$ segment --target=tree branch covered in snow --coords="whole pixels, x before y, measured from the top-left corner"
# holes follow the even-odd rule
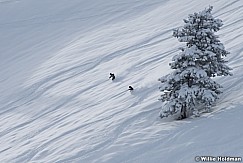
[[[216,100],[221,92],[220,89],[222,86],[211,79],[211,77],[232,75],[230,72],[231,68],[226,65],[226,61],[223,59],[230,53],[224,49],[224,45],[219,41],[218,36],[213,33],[217,32],[223,24],[222,20],[214,18],[211,13],[213,7],[212,6],[198,13],[190,14],[187,19],[183,19],[185,24],[182,29],[177,29],[173,31],[173,36],[178,38],[179,42],[185,42],[187,46],[179,48],[181,52],[173,57],[169,67],[175,71],[159,79],[161,83],[160,91],[163,92],[160,99],[165,103],[160,114],[161,118],[176,114],[177,114],[178,118],[184,118],[193,114],[198,116],[200,110],[209,110],[212,105]]]

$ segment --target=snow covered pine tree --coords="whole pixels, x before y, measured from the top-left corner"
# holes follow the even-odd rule
[[[177,119],[182,119],[192,115],[199,116],[201,111],[210,111],[211,106],[216,100],[221,92],[219,89],[223,87],[211,79],[211,77],[233,75],[228,71],[233,70],[227,66],[224,59],[229,52],[225,50],[224,45],[218,40],[218,36],[213,33],[218,31],[222,25],[222,20],[214,18],[211,13],[213,8],[212,6],[198,13],[190,14],[187,19],[184,19],[185,25],[180,29],[173,30],[173,36],[178,38],[179,42],[186,42],[186,46],[180,48],[181,52],[173,57],[170,67],[175,70],[171,73],[159,79],[161,83],[160,91],[163,92],[160,99],[164,104],[160,113],[160,118],[171,116]]]

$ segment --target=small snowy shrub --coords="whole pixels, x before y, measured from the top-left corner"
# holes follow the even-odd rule
[[[232,75],[230,72],[231,69],[226,64],[225,58],[229,52],[225,50],[224,45],[219,41],[218,36],[213,33],[218,31],[222,25],[222,20],[214,18],[211,13],[213,8],[212,6],[198,13],[190,14],[187,19],[184,20],[184,26],[180,29],[173,30],[173,36],[178,38],[179,42],[185,42],[187,46],[179,48],[180,53],[174,56],[170,65],[171,69],[175,70],[171,73],[159,79],[161,83],[160,90],[162,93],[160,100],[164,103],[160,115],[161,118],[173,115],[177,117],[174,118],[182,119],[192,115],[199,116],[200,111],[209,111],[212,105],[218,97],[218,95],[223,92],[220,91],[221,85],[212,80],[212,77]]]

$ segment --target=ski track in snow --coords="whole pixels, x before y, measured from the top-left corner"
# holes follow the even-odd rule
[[[154,1],[146,0],[142,2],[136,0],[128,1],[119,0],[108,2],[103,0],[91,1],[75,0],[71,2],[66,0],[52,2],[45,0],[41,2],[36,2],[25,0],[5,0],[0,2],[0,34],[4,39],[0,41],[0,73],[1,77],[0,98],[0,162],[167,162],[194,162],[194,157],[202,155],[243,156],[242,136],[243,132],[239,128],[242,121],[238,116],[242,113],[241,109],[243,105],[242,76],[243,50],[242,46],[243,26],[243,4],[242,0],[226,1],[196,1],[189,0],[179,2],[175,0]],[[197,119],[190,118],[182,121],[161,120],[158,116],[161,104],[158,100],[160,93],[158,89],[160,83],[156,80],[170,71],[168,64],[171,60],[172,56],[178,53],[178,48],[181,44],[172,36],[172,29],[183,25],[182,19],[187,17],[187,14],[202,10],[210,4],[214,6],[214,16],[223,20],[224,26],[218,34],[219,38],[231,54],[226,58],[233,69],[233,77],[222,77],[215,79],[224,86],[224,92],[217,104],[210,113],[206,113]],[[117,80],[113,81],[108,79],[110,72],[114,72]],[[130,84],[136,89],[132,92],[126,91]]]

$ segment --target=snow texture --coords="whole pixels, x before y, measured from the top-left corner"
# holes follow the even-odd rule
[[[194,156],[208,155],[237,156],[242,157],[243,149],[242,109],[243,93],[242,87],[243,75],[242,67],[243,59],[242,37],[243,33],[243,0],[229,0],[186,0],[182,1],[174,0],[116,0],[112,1],[98,0],[34,0],[0,0],[0,6],[0,141],[0,162],[75,162],[80,163],[99,162],[184,162],[189,163],[194,161]],[[218,33],[220,40],[231,54],[227,58],[229,66],[233,68],[233,77],[216,77],[216,81],[224,87],[216,106],[212,108],[212,112],[203,114],[200,118],[178,121],[162,120],[157,116],[162,103],[156,99],[160,96],[158,78],[171,72],[168,65],[180,46],[175,38],[171,37],[173,28],[182,26],[181,20],[191,13],[202,10],[210,5],[214,6],[213,16],[223,20],[224,25]],[[109,80],[109,72],[115,73],[117,78],[113,81]],[[134,87],[133,93],[126,90],[130,84]],[[198,71],[198,75],[205,75]]]

